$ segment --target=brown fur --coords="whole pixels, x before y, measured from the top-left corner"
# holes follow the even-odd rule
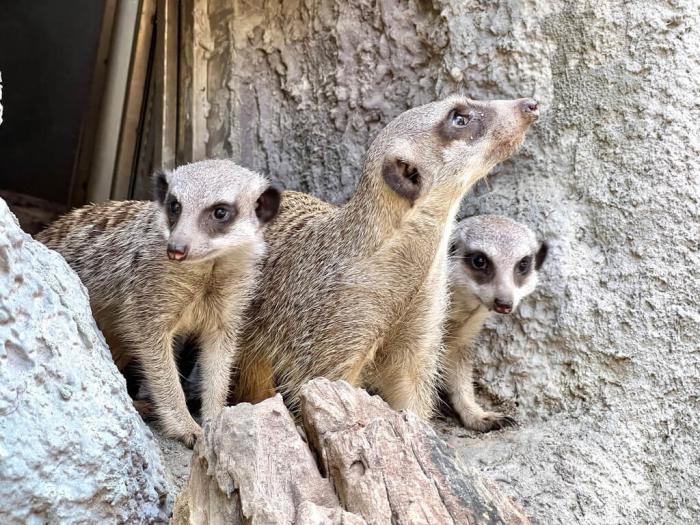
[[[426,419],[432,414],[441,344],[441,329],[446,305],[447,243],[458,205],[467,190],[520,144],[529,125],[536,119],[536,109],[526,110],[527,101],[476,102],[462,97],[452,97],[404,112],[387,126],[370,146],[357,192],[345,206],[334,207],[306,194],[286,192],[280,214],[265,233],[270,250],[241,341],[241,363],[235,391],[236,400],[257,400],[269,393],[270,366],[276,386],[294,409],[301,384],[318,375],[376,389],[395,409],[411,409]],[[468,114],[464,126],[455,129],[455,111]]]

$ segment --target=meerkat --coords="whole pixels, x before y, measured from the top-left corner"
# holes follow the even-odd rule
[[[270,248],[241,338],[241,360],[232,400],[258,401],[280,390],[293,412],[298,406],[300,385],[319,375],[375,390],[395,409],[408,409],[427,419],[434,411],[442,324],[446,305],[448,241],[460,201],[472,185],[519,147],[529,126],[538,118],[538,103],[528,99],[480,102],[457,95],[403,112],[385,127],[369,146],[357,191],[347,204],[337,207],[303,193],[285,192],[279,215],[264,234]]]
[[[155,201],[106,202],[77,209],[60,218],[36,237],[60,253],[78,274],[88,290],[93,314],[107,341],[118,365],[131,358],[136,358],[154,403],[154,409],[165,434],[191,446],[202,431],[187,409],[172,346],[174,337],[179,334],[195,334],[201,347],[199,363],[202,373],[202,415],[204,420],[212,419],[225,404],[232,366],[236,357],[238,329],[265,251],[263,228],[279,211],[280,193],[264,177],[226,160],[209,160],[182,166],[169,173],[159,173],[154,176]]]
[[[474,343],[486,320],[495,312],[499,314],[509,314],[515,310],[522,299],[534,291],[538,278],[538,272],[546,258],[549,246],[544,242],[538,242],[534,233],[524,225],[505,217],[493,215],[484,215],[466,218],[458,224],[453,234],[449,278],[450,303],[445,325],[444,344],[444,384],[453,409],[465,427],[482,432],[486,432],[514,425],[516,421],[511,417],[500,413],[483,410],[475,400],[472,375],[473,371]]]

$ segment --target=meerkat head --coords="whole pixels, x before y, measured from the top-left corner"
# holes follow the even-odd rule
[[[531,99],[492,101],[475,101],[462,96],[452,96],[446,99],[408,110],[397,117],[379,134],[370,147],[365,165],[364,178],[375,178],[374,185],[383,183],[387,192],[395,194],[397,198],[411,205],[428,193],[431,187],[448,181],[453,184],[457,193],[466,191],[472,184],[485,175],[497,164],[509,157],[523,142],[526,131],[539,117],[538,103]]]
[[[271,186],[263,176],[243,168],[228,160],[207,160],[182,166],[169,173],[156,173],[154,180],[155,199],[161,205],[167,221],[167,255],[171,260],[197,262],[209,260],[235,249],[259,250],[263,248],[262,227],[274,218],[278,212],[281,196],[279,190]]]
[[[467,218],[458,223],[453,234],[453,240],[450,251],[453,262],[450,283],[455,292],[469,294],[489,309],[504,314],[512,313],[522,299],[534,291],[537,283],[537,274],[547,255],[548,247],[546,243],[539,243],[534,233],[527,227],[508,218],[494,215],[484,215]]]

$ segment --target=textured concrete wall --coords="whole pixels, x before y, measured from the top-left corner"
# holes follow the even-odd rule
[[[697,445],[700,381],[699,173],[700,137],[700,12],[696,1],[515,0],[510,2],[383,0],[258,2],[202,0],[194,34],[201,40],[206,72],[205,150],[208,156],[229,155],[282,181],[290,188],[308,191],[333,202],[343,202],[353,192],[366,146],[379,129],[402,110],[458,90],[479,98],[533,96],[542,102],[543,116],[516,157],[499,168],[466,199],[464,213],[502,213],[529,224],[553,245],[540,290],[510,319],[498,319],[486,333],[479,350],[485,394],[512,405],[524,427],[515,431],[467,440],[448,430],[466,461],[478,463],[522,499],[528,511],[545,523],[666,523],[700,521],[700,453]]]

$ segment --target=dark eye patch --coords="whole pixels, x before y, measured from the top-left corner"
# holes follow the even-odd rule
[[[175,197],[171,195],[168,199],[165,204],[165,209],[168,222],[171,227],[176,223],[180,216],[182,210],[182,206],[179,202]]]
[[[202,229],[210,235],[220,235],[226,233],[235,221],[238,215],[238,206],[234,203],[226,203],[222,202],[209,207],[203,211],[201,218]]]
[[[522,286],[529,277],[533,272],[533,268],[535,265],[535,259],[533,255],[528,255],[516,262],[513,270],[514,276],[514,281],[517,286]]]
[[[464,263],[467,269],[478,284],[484,284],[490,281],[494,278],[495,272],[494,266],[487,256],[483,252],[477,251],[464,253]]]
[[[515,268],[517,273],[521,275],[525,275],[529,274],[532,268],[532,256],[526,256],[517,263]]]
[[[437,132],[444,144],[457,140],[473,140],[482,136],[485,131],[488,118],[488,114],[478,108],[469,106],[464,104],[458,104],[450,110],[448,114],[438,126]]]

